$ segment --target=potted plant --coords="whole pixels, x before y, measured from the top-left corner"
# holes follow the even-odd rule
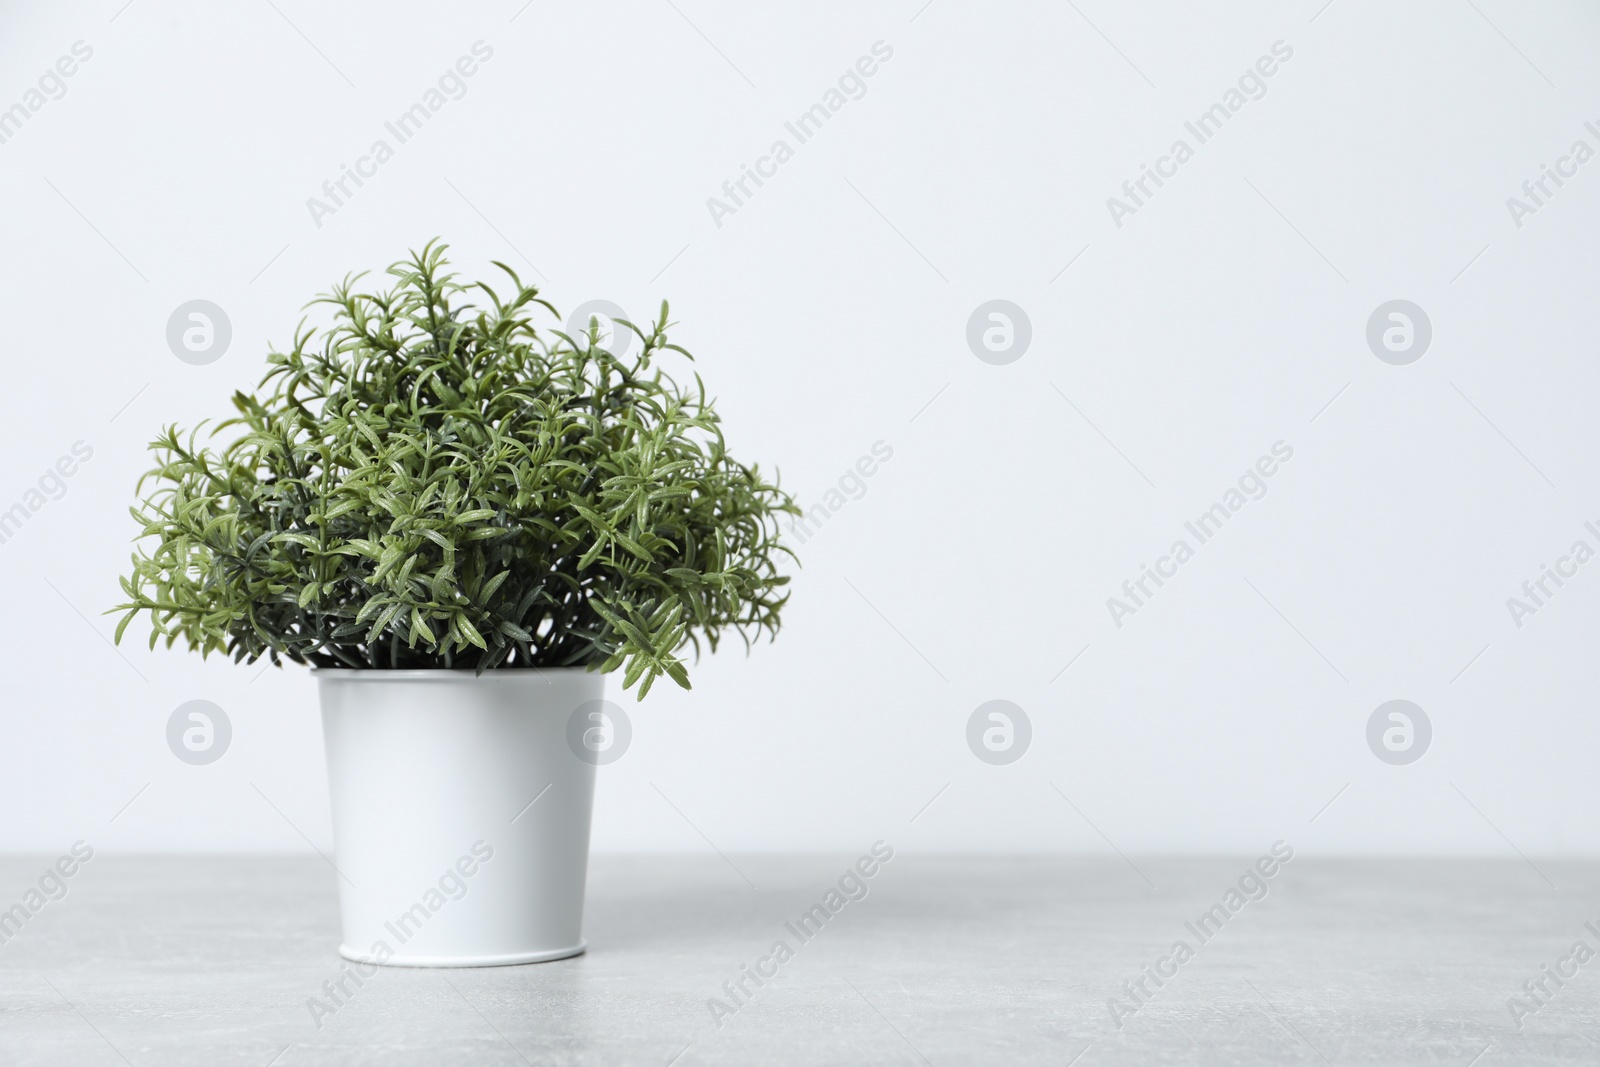
[[[744,639],[775,634],[786,597],[777,517],[798,511],[788,494],[730,456],[701,380],[685,388],[656,365],[683,349],[666,341],[668,305],[646,330],[622,321],[640,345],[630,360],[601,345],[596,322],[581,336],[534,328],[533,313],[556,310],[505,266],[507,300],[486,284],[459,284],[437,242],[390,268],[393,288],[366,293],[355,275],[312,303],[332,306],[332,324],[320,332],[301,323],[289,352],[272,352],[260,388],[233,396],[236,413],[211,431],[229,438],[214,450],[171,426],[151,446],[157,465],[140,481],[137,544],[116,639],[137,616],[149,620],[151,646],[183,640],[191,650],[312,666],[321,699],[346,957],[364,962],[443,966],[535,962],[582,952],[581,921],[596,759],[578,742],[608,728],[603,677],[617,669],[641,699],[662,675],[688,689],[684,647],[714,649],[730,629]]]

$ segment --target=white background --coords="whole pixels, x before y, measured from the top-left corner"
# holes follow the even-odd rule
[[[1314,0],[1230,5],[897,3],[765,5],[655,0],[636,4],[318,5],[296,0],[219,5],[112,1],[0,8],[0,108],[12,105],[79,39],[94,56],[0,151],[0,298],[5,324],[0,507],[10,506],[80,438],[95,456],[1,551],[0,850],[59,851],[79,837],[107,850],[294,851],[331,843],[315,688],[304,669],[267,671],[109,640],[145,444],[163,424],[225,414],[230,393],[258,381],[269,344],[289,344],[304,302],[349,271],[380,268],[438,234],[469,276],[506,259],[564,310],[600,297],[646,316],[664,296],[719,405],[737,455],[773,468],[808,507],[880,439],[895,455],[806,545],[779,641],[746,657],[737,645],[694,667],[692,694],[665,686],[633,705],[634,748],[600,773],[596,849],[859,850],[878,837],[913,850],[1256,852],[1278,837],[1314,853],[1593,853],[1598,849],[1594,637],[1600,614],[1600,561],[1516,629],[1505,601],[1600,518],[1593,476],[1600,162],[1592,162],[1518,229],[1505,202],[1600,119],[1599,12],[1578,2]],[[1116,628],[1105,602],[1280,439],[1295,457],[1145,608]],[[305,204],[479,39],[495,50],[468,87],[320,228]],[[1281,39],[1294,57],[1141,211],[1114,226],[1105,203]],[[705,203],[880,39],[894,58],[742,208],[717,227]],[[1033,719],[1032,750],[1007,768],[979,763],[964,742],[968,714],[995,697],[1017,701]],[[1380,363],[1364,342],[1368,315],[1395,297],[1421,304],[1434,324],[1432,348],[1410,367]],[[172,309],[195,297],[221,304],[235,331],[225,358],[200,368],[176,360],[163,336]],[[220,763],[190,768],[165,747],[167,715],[196,697],[226,708],[235,738]],[[1426,708],[1435,738],[1421,762],[1393,768],[1367,749],[1367,716],[1392,697]],[[969,314],[993,297],[1027,309],[1033,346],[1009,367],[980,363],[963,338]]]

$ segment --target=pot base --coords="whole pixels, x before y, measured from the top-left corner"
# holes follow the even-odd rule
[[[341,943],[339,950],[340,957],[356,962],[387,966],[428,968],[506,966],[547,962],[574,957],[586,952],[586,942],[581,940],[575,946],[539,952],[486,956],[441,957],[393,955],[381,962],[369,952],[359,952]]]

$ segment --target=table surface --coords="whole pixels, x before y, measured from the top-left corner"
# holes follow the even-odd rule
[[[585,955],[560,962],[482,969],[384,968],[319,1018],[307,1004],[340,972],[335,874],[317,857],[96,857],[0,948],[0,1063],[17,1064],[249,1065],[470,1064],[1077,1064],[1568,1064],[1600,1062],[1600,962],[1577,963],[1575,941],[1600,951],[1600,863],[1550,860],[1294,859],[1266,879],[1263,899],[1228,898],[1252,859],[927,857],[899,854],[874,875],[864,898],[846,903],[808,943],[783,925],[825,898],[854,856],[596,856],[591,866]],[[736,1002],[723,989],[783,939],[794,951],[775,976]],[[38,881],[47,857],[0,858],[0,909]],[[1188,926],[1219,903],[1228,919],[1203,941]],[[1508,1000],[1539,979],[1545,984],[1514,1019]],[[1170,953],[1179,940],[1193,951],[1181,964]],[[1556,984],[1543,967],[1578,973]],[[1157,985],[1146,965],[1170,974]]]

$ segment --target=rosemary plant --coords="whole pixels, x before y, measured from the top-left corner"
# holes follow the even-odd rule
[[[150,639],[235,658],[367,669],[586,667],[623,673],[641,698],[661,674],[690,687],[681,651],[704,640],[713,651],[728,629],[750,639],[777,633],[788,578],[780,573],[779,513],[799,514],[789,494],[728,454],[717,415],[698,375],[687,389],[658,368],[668,352],[693,358],[666,338],[668,305],[648,328],[620,322],[640,341],[638,356],[623,360],[602,345],[595,322],[582,337],[533,326],[532,315],[556,310],[504,264],[506,300],[487,284],[463,285],[448,270],[444,245],[435,242],[389,269],[393,288],[367,293],[355,274],[310,304],[332,306],[332,325],[320,332],[302,322],[291,351],[270,353],[268,372],[255,393],[234,395],[236,414],[212,428],[216,449],[197,444],[203,424],[186,433],[171,425],[150,445],[157,465],[139,482],[138,535],[116,639],[142,614],[151,624]]]

